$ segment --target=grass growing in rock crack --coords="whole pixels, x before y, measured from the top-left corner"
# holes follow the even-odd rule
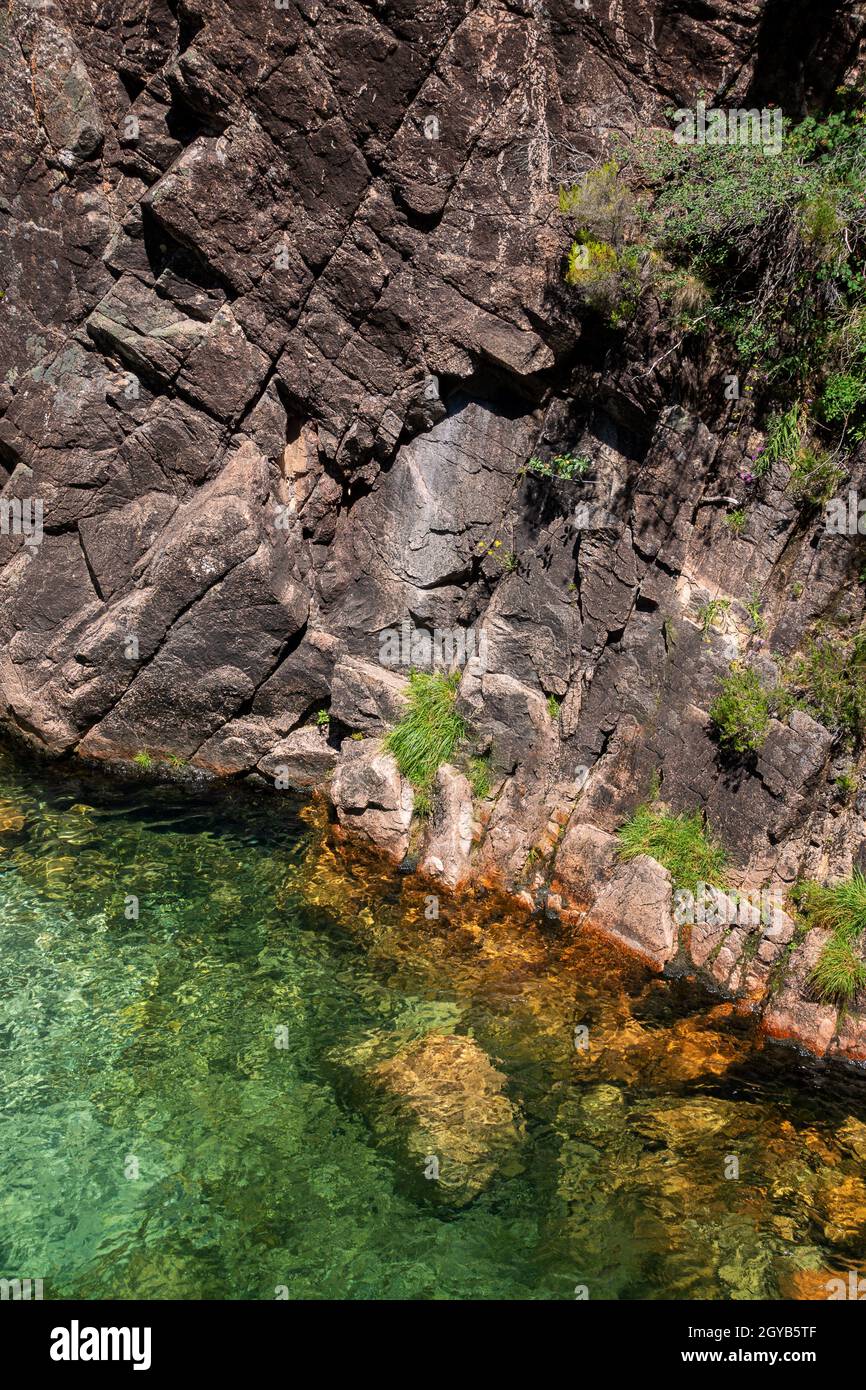
[[[409,677],[408,707],[404,716],[388,735],[384,746],[394,755],[401,773],[411,782],[416,791],[416,809],[419,809],[417,792],[429,792],[439,766],[451,760],[459,743],[466,733],[465,723],[454,708],[460,674],[424,673],[412,671]]]
[[[832,885],[807,882],[799,884],[793,896],[801,919],[810,927],[830,929],[831,935],[812,974],[811,983],[824,1002],[845,1006],[866,983],[866,966],[859,948],[866,928],[866,877],[856,870],[851,878]]]
[[[474,796],[479,800],[485,800],[490,794],[491,787],[490,764],[488,757],[472,757],[469,761],[467,776]]]
[[[670,815],[645,804],[640,806],[618,831],[619,854],[622,859],[630,860],[642,854],[652,856],[670,871],[674,888],[696,892],[700,882],[724,887],[726,859],[724,849],[710,834],[699,811],[688,814]]]

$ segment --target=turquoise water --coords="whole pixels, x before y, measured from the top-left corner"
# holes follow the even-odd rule
[[[748,1023],[686,982],[660,982],[586,932],[574,940],[489,898],[442,905],[438,921],[425,917],[426,895],[414,879],[346,854],[331,843],[318,816],[273,797],[209,797],[179,789],[86,780],[2,756],[0,775],[0,1276],[43,1279],[46,1298],[571,1299],[585,1287],[590,1298],[806,1296],[835,1273],[858,1264],[866,1228],[864,1086],[814,1073],[794,1056],[760,1046]],[[405,1144],[406,1112],[376,1104],[370,1058],[401,1056],[427,1038],[468,1038],[497,1068],[518,1135],[504,1163],[496,1156],[477,1195],[459,1203],[423,1174]],[[589,1049],[574,1048],[574,1023],[588,1027]],[[739,1178],[724,1176],[731,1154],[738,1158]]]

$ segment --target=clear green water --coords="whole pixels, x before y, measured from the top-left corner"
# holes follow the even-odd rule
[[[762,1047],[747,1023],[687,984],[657,981],[586,932],[573,941],[488,900],[443,906],[439,921],[427,921],[418,883],[335,851],[315,820],[274,799],[208,799],[175,790],[77,780],[57,771],[28,768],[4,754],[0,765],[0,1275],[44,1279],[45,1297],[272,1299],[281,1286],[295,1299],[571,1299],[582,1284],[593,1298],[715,1298],[803,1296],[861,1260],[866,1223],[864,1085],[813,1072],[793,1055]],[[365,1046],[393,1053],[431,1034],[473,1037],[506,1079],[505,1090],[524,1128],[517,1154],[472,1202],[455,1207],[424,1182],[356,1085]],[[575,1021],[589,1026],[589,1052],[573,1047]],[[128,894],[140,898],[139,921],[123,916]],[[729,1154],[739,1158],[740,1178],[724,1177]]]

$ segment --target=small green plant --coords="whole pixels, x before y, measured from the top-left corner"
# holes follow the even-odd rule
[[[546,703],[549,716],[553,722],[558,721],[561,707],[560,701],[552,694],[547,697]]]
[[[329,727],[330,721],[330,717],[327,710],[322,709],[316,712],[315,717],[315,724],[321,732],[326,732]]]
[[[133,760],[134,764],[144,770],[149,770],[153,765],[153,759],[150,754],[145,751],[140,751],[134,756]]]
[[[842,936],[834,935],[827,943],[812,973],[812,984],[816,991],[825,1002],[841,1006],[848,1005],[866,982],[866,965],[853,943]]]
[[[803,447],[795,456],[790,474],[789,487],[795,499],[808,509],[817,509],[825,506],[835,494],[847,475],[846,470],[835,463],[830,455],[817,447]]]
[[[866,631],[848,640],[827,632],[821,632],[810,639],[804,655],[790,665],[786,673],[786,683],[796,705],[809,713],[839,738],[848,744],[861,745],[866,737]]]
[[[366,737],[362,731],[353,731],[350,735],[350,739],[353,741],[361,741]]]
[[[696,892],[699,882],[723,887],[726,861],[725,852],[706,829],[700,811],[689,814],[669,815],[647,803],[639,807],[618,832],[619,856],[627,861],[643,854],[653,856],[670,872],[675,888]]]
[[[182,768],[188,765],[186,761],[177,755],[172,754],[167,757],[168,764],[175,768]]]
[[[760,476],[767,472],[773,463],[780,462],[792,465],[800,449],[806,426],[805,408],[800,402],[796,402],[786,411],[776,413],[770,417],[765,447],[759,455],[755,465],[755,473]]]
[[[750,596],[745,606],[751,628],[754,634],[763,634],[767,628],[767,623],[762,612],[759,590],[754,585],[750,592]]]
[[[838,776],[835,780],[835,785],[837,790],[844,799],[850,799],[856,793],[859,784],[858,779],[853,773],[848,772]]]
[[[757,672],[751,668],[734,669],[721,683],[721,690],[708,712],[721,745],[726,751],[740,755],[757,752],[763,745],[767,735],[772,711],[772,696],[765,689]]]
[[[519,564],[519,558],[516,553],[503,547],[501,539],[495,539],[489,542],[479,541],[478,546],[479,553],[481,558],[490,557],[498,562],[502,571],[508,573],[515,571]]]
[[[416,791],[429,790],[440,765],[451,760],[457,746],[466,733],[465,723],[454,708],[460,673],[425,673],[413,671],[409,677],[408,707],[404,716],[386,737],[385,746],[394,755],[401,773],[411,782]]]
[[[718,621],[730,608],[730,600],[724,599],[711,599],[698,609],[698,617],[705,640],[708,640],[711,629],[717,625]]]
[[[423,787],[415,788],[413,807],[414,814],[420,819],[424,820],[428,819],[432,814],[433,807],[432,794],[429,788]]]
[[[592,467],[592,461],[588,456],[581,454],[562,453],[554,456],[548,460],[543,460],[537,456],[532,456],[527,463],[527,470],[536,475],[573,480],[585,477]]]
[[[724,518],[725,523],[735,536],[741,535],[747,523],[747,510],[741,507],[733,510],[727,513]]]
[[[468,778],[474,797],[480,800],[484,800],[490,795],[491,787],[490,765],[489,758],[479,756],[469,759]]]
[[[812,974],[812,984],[821,998],[836,1005],[848,1005],[866,982],[866,966],[860,953],[860,945],[866,926],[866,877],[856,870],[851,878],[833,885],[823,885],[813,882],[799,883],[793,896],[800,916],[808,926],[829,930],[831,935]]]

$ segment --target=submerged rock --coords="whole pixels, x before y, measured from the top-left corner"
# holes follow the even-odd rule
[[[506,1080],[475,1041],[463,1035],[432,1034],[371,1068],[365,1076],[382,1102],[373,1108],[373,1121],[379,1134],[398,1146],[414,1179],[432,1200],[463,1206],[478,1196],[499,1173],[511,1175],[520,1170],[519,1148],[524,1136],[520,1115],[504,1092]]]

